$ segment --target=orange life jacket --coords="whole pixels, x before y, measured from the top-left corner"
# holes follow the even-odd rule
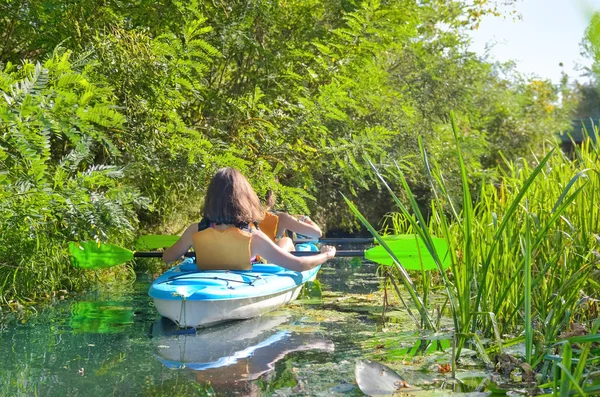
[[[278,226],[279,218],[277,215],[269,212],[265,212],[264,219],[260,222],[259,226],[260,230],[264,233],[274,242],[276,242],[276,235]]]
[[[237,227],[233,227],[223,230],[219,230],[209,227],[205,229],[194,233],[192,237],[194,250],[196,253],[196,265],[199,270],[252,270],[251,257],[251,240],[252,234],[248,231],[241,230]]]

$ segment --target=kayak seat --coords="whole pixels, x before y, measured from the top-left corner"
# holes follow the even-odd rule
[[[317,246],[315,244],[311,243],[300,243],[295,245],[295,247],[297,251],[301,251],[318,252],[319,250]]]

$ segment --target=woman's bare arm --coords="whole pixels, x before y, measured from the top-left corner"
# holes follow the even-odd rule
[[[316,238],[320,238],[322,235],[320,228],[308,217],[306,215],[302,221],[297,220],[296,218],[284,212],[278,212],[279,220],[277,234],[277,236],[283,235],[284,231],[287,230],[309,237]]]
[[[179,239],[175,244],[168,248],[163,252],[162,258],[165,263],[169,263],[181,258],[192,246],[193,242],[192,237],[194,233],[198,231],[198,223],[194,223],[187,228]]]

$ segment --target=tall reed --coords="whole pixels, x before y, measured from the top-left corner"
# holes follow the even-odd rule
[[[377,167],[373,168],[394,199],[400,211],[394,215],[396,225],[404,227],[395,233],[414,232],[421,238],[438,264],[440,280],[448,299],[450,311],[459,340],[458,355],[466,340],[478,341],[477,334],[497,339],[524,334],[526,343],[526,358],[529,363],[537,365],[560,331],[565,329],[571,320],[590,321],[579,302],[587,296],[598,295],[598,284],[589,277],[596,266],[594,252],[598,244],[594,236],[600,229],[600,209],[597,199],[600,189],[599,149],[589,140],[576,151],[574,161],[555,148],[549,151],[531,168],[528,163],[507,163],[497,170],[497,178],[473,184],[459,148],[459,132],[451,115],[452,127],[457,148],[456,157],[460,166],[462,194],[458,199],[449,193],[442,167],[429,159],[423,142],[419,142],[433,197],[428,208],[429,218],[425,217],[398,163],[389,173],[395,176],[402,187],[403,201],[390,187]],[[451,264],[448,271],[442,271],[442,260],[432,245],[432,236],[443,237],[448,241]],[[418,293],[419,308],[427,299]],[[405,284],[411,285],[410,275],[405,275]],[[364,218],[359,217],[362,223],[373,231]],[[403,270],[399,260],[395,267]],[[477,200],[473,199],[472,192],[477,192]],[[422,308],[419,312],[426,312],[431,308]]]

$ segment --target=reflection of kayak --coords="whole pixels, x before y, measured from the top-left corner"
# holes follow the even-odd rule
[[[161,362],[169,368],[189,368],[195,370],[201,370],[224,367],[234,364],[239,360],[251,356],[254,350],[282,339],[290,332],[276,331],[275,327],[288,320],[288,316],[263,316],[248,320],[230,323],[195,332],[178,329],[176,325],[167,320],[155,322],[152,333],[153,339],[158,339],[158,349],[157,353]]]
[[[272,264],[255,264],[251,271],[199,271],[191,258],[185,261],[167,271],[154,281],[149,291],[149,295],[154,298],[155,307],[161,315],[170,319],[182,327],[203,327],[226,321],[253,318],[284,305],[297,298],[303,284],[315,277],[320,267],[303,272],[295,272]]]
[[[169,368],[193,370],[197,380],[204,382],[209,381],[215,387],[235,388],[238,381],[251,381],[274,369],[275,364],[289,353],[294,351],[317,350],[330,352],[334,350],[333,342],[313,333],[300,334],[277,328],[291,319],[286,315],[271,316],[267,315],[248,320],[230,323],[190,333],[185,330],[177,330],[176,326],[163,319],[154,323],[152,337],[155,344],[155,357]]]

